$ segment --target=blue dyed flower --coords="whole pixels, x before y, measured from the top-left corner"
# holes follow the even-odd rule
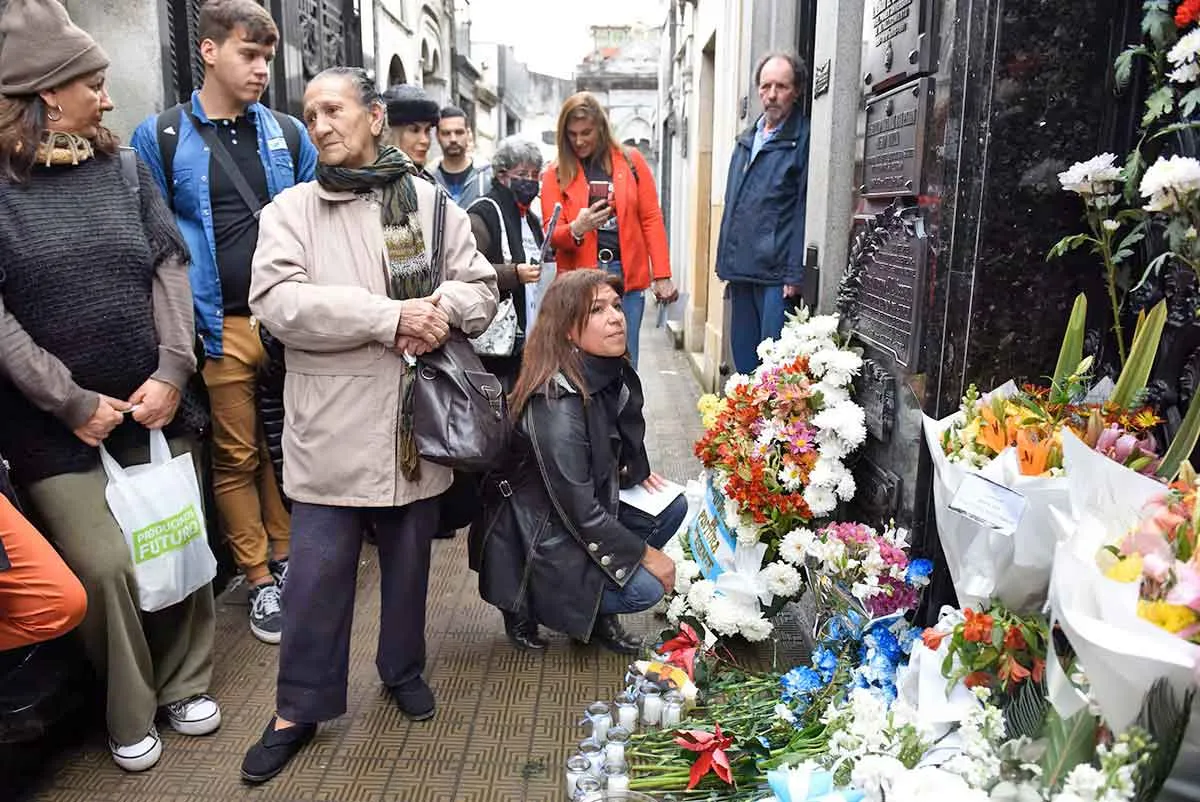
[[[883,654],[894,663],[901,659],[902,653],[900,642],[889,628],[875,627],[864,640],[871,648]]]
[[[812,665],[819,672],[826,684],[832,680],[838,666],[838,659],[836,653],[822,645],[817,647],[812,654]]]
[[[910,561],[905,578],[906,583],[917,588],[925,586],[929,582],[933,569],[933,563],[930,559],[918,558]]]
[[[786,703],[812,694],[822,689],[827,684],[816,670],[807,666],[799,666],[790,671],[781,678],[781,684],[783,688],[782,697]]]

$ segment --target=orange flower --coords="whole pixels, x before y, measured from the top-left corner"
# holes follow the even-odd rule
[[[968,607],[964,612],[966,617],[963,632],[965,640],[973,642],[986,642],[991,640],[994,621],[990,615],[979,613]]]
[[[991,685],[991,676],[985,672],[981,671],[976,671],[967,675],[964,681],[967,688],[970,689],[977,687],[986,687]]]
[[[938,632],[932,628],[928,628],[923,631],[921,638],[925,646],[932,651],[937,651],[946,635]]]
[[[1011,626],[1005,636],[1004,643],[1005,649],[1012,651],[1017,651],[1025,649],[1027,644],[1023,634],[1017,626]]]
[[[1045,663],[1043,659],[1035,657],[1033,661],[1033,668],[1031,673],[1033,681],[1036,683],[1042,682],[1044,673]]]
[[[1011,655],[1004,655],[1001,659],[998,675],[1001,680],[1011,684],[1018,684],[1027,678],[1031,676],[1030,670],[1025,667]]]
[[[984,406],[981,411],[981,422],[979,428],[978,440],[985,446],[998,454],[1011,444],[1010,439],[1010,428],[1005,421],[998,419],[990,406]]]
[[[1047,472],[1053,439],[1049,437],[1041,438],[1033,429],[1023,428],[1018,430],[1016,437],[1016,442],[1018,461],[1021,474],[1029,476],[1039,476]]]

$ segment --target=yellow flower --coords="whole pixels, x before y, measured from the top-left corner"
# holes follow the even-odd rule
[[[1138,612],[1141,617],[1172,633],[1177,633],[1195,624],[1197,620],[1196,616],[1189,608],[1179,605],[1170,604],[1164,601],[1149,601],[1143,600],[1138,602]]]
[[[1105,575],[1109,578],[1119,582],[1128,583],[1136,581],[1141,577],[1143,570],[1143,557],[1139,554],[1134,554],[1121,559],[1105,571]]]
[[[705,429],[712,429],[715,425],[718,417],[725,407],[725,401],[714,394],[706,394],[701,396],[697,404],[698,410],[701,414],[702,424]]]

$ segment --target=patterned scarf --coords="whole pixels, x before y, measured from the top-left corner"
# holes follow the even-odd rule
[[[36,162],[47,167],[54,165],[76,165],[93,157],[95,152],[92,143],[85,138],[77,135],[63,132],[46,131],[38,145],[36,155]]]
[[[384,146],[373,164],[355,169],[319,164],[316,172],[317,182],[330,191],[382,192],[382,220],[388,259],[388,294],[392,299],[401,300],[427,297],[432,294],[440,279],[426,251],[417,208],[417,195],[412,181],[418,170],[408,156],[396,148]],[[398,431],[397,454],[403,476],[410,482],[420,479],[420,461],[413,435],[412,405],[411,401],[416,369],[410,365],[404,374],[401,385],[401,403],[398,410]]]

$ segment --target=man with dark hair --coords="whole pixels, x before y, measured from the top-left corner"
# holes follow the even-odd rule
[[[780,336],[784,320],[787,299],[799,295],[803,281],[809,128],[809,122],[796,108],[803,78],[803,62],[789,53],[771,53],[760,60],[754,75],[764,112],[737,140],[729,167],[716,261],[717,276],[728,283],[725,296],[730,300],[730,342],[735,371],[750,374],[759,364],[757,348],[762,341]]]
[[[266,359],[257,324],[248,307],[250,268],[257,241],[259,211],[283,190],[314,177],[317,153],[299,120],[270,110],[259,102],[267,85],[279,31],[269,13],[255,0],[208,0],[201,8],[197,27],[205,73],[202,86],[189,101],[146,119],[133,134],[132,144],[157,180],[191,252],[190,276],[197,326],[207,358],[202,371],[212,408],[214,490],[219,516],[235,558],[250,587],[250,629],[262,642],[279,643],[281,631],[280,591],[286,576],[290,523],[261,430],[256,401],[257,374]]]
[[[447,106],[441,110],[437,128],[437,139],[442,152],[442,159],[434,174],[435,179],[445,188],[450,197],[464,209],[469,207],[473,201],[487,193],[491,186],[491,167],[476,167],[469,155],[473,137],[466,114],[462,109],[455,106]]]

